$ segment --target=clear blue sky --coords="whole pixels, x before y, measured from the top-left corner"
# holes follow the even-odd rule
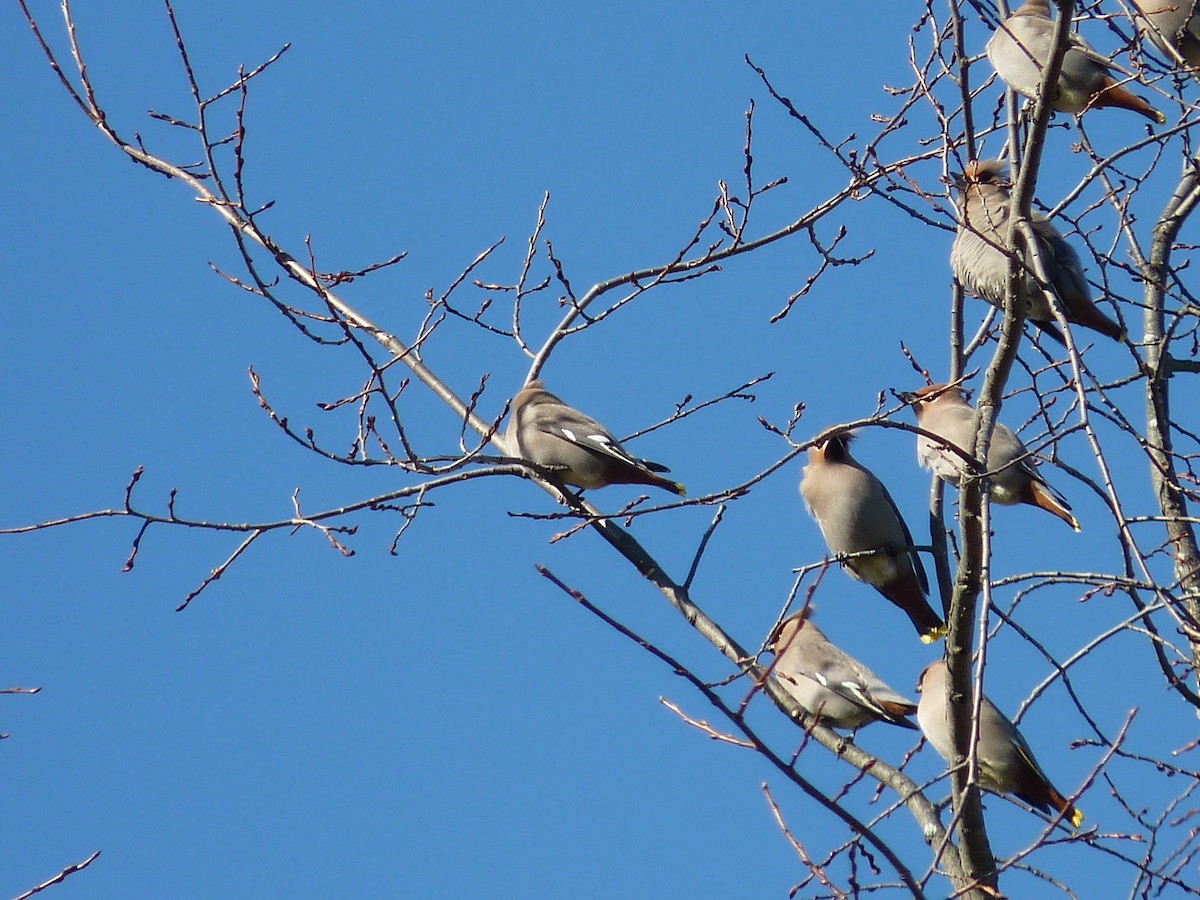
[[[14,895],[102,848],[99,862],[54,890],[57,897],[211,896],[780,897],[805,873],[772,821],[758,785],[771,783],[793,828],[818,857],[843,835],[838,825],[747,752],[708,741],[658,704],[665,695],[702,719],[714,715],[683,681],[585,613],[533,572],[539,562],[715,681],[731,668],[591,533],[550,545],[559,525],[506,515],[553,508],[530,483],[501,479],[441,492],[389,556],[396,517],[361,514],[348,560],[312,532],[267,538],[183,614],[173,609],[234,547],[235,538],[157,528],[145,535],[135,570],[121,573],[137,526],[117,519],[0,540],[6,594],[0,687],[42,685],[40,696],[0,696],[0,783],[10,823],[0,844],[0,895]],[[345,299],[404,338],[415,332],[429,287],[440,293],[483,248],[508,237],[483,279],[512,282],[544,191],[550,192],[547,235],[577,288],[672,257],[710,207],[721,177],[740,192],[745,109],[755,99],[757,178],[790,183],[763,199],[757,234],[786,224],[847,179],[769,97],[742,57],[748,53],[834,139],[872,133],[871,115],[897,109],[881,86],[910,84],[906,52],[913,8],[873,3],[870,27],[812,18],[800,4],[455,4],[179,2],[178,14],[204,87],[214,90],[290,41],[294,48],[251,93],[247,179],[272,235],[299,255],[309,234],[323,270],[352,269],[406,250],[410,257],[392,272],[346,288]],[[1,524],[8,526],[118,505],[133,469],[146,466],[136,502],[161,511],[174,487],[180,515],[236,521],[287,517],[296,488],[307,511],[358,501],[402,483],[394,471],[338,468],[301,451],[264,416],[248,388],[252,365],[277,409],[339,449],[350,446],[353,420],[316,407],[359,389],[364,375],[350,353],[312,346],[270,308],[227,285],[208,268],[239,269],[229,231],[182,188],[125,161],[67,100],[12,5],[3,11],[5,112],[7,318],[0,337],[7,387]],[[745,479],[784,451],[755,421],[785,422],[795,402],[808,406],[797,436],[872,413],[878,391],[920,384],[897,346],[902,339],[936,375],[945,371],[950,238],[873,201],[848,208],[845,255],[878,251],[868,265],[835,270],[777,326],[767,322],[817,266],[802,235],[728,266],[723,274],[659,292],[559,349],[545,372],[552,388],[623,435],[666,416],[687,393],[704,398],[775,370],[755,404],[730,404],[636,443],[699,495]],[[797,494],[798,461],[731,508],[696,581],[695,599],[746,646],[757,646],[786,597],[793,567],[820,559],[825,549]],[[197,152],[144,111],[192,115],[163,10],[145,0],[76,9],[81,38],[101,100],[118,128],[190,162]],[[1120,637],[1079,674],[1109,734],[1138,705],[1132,747],[1158,754],[1194,736],[1195,720],[1165,695],[1143,643]],[[1054,568],[1114,570],[1117,547],[1100,503],[1062,473],[1053,473],[1086,527],[1083,537],[1033,510],[997,510],[997,573]],[[833,572],[819,596],[823,628],[904,692],[934,655],[874,593]],[[428,362],[464,394],[491,372],[484,414],[496,414],[528,367],[512,342],[457,329],[429,348]],[[1029,597],[1021,621],[1063,657],[1128,612],[1127,601],[1065,590]],[[1081,783],[1099,751],[1067,749],[1088,730],[1055,689],[1023,725],[1049,774],[1066,791]],[[907,434],[869,431],[857,454],[885,480],[917,531],[929,488]],[[639,521],[635,533],[681,579],[712,511],[703,507]],[[1029,648],[1003,635],[995,647],[990,695],[1010,713],[1048,670]],[[1097,857],[1055,850],[1038,861],[1089,897],[1117,878]],[[1040,821],[994,798],[988,820],[1001,855],[1034,840]],[[454,417],[419,400],[413,430],[428,452],[454,452]],[[913,745],[913,733],[877,726],[859,735],[864,746],[895,762]],[[1128,828],[1102,785],[1080,802],[1092,821]],[[1146,463],[1129,450],[1118,474],[1147,512]],[[1143,126],[1118,112],[1096,125],[1097,140],[1119,146]],[[1082,173],[1059,130],[1043,183]],[[805,771],[833,792],[849,774],[814,750]],[[887,826],[918,870],[928,860],[909,820]],[[527,309],[535,338],[560,314],[549,291]],[[1095,460],[1078,434],[1062,442],[1062,456],[1094,478]],[[795,730],[760,698],[756,722],[784,742]],[[1129,372],[1129,355],[1106,345],[1095,362],[1107,378]],[[56,3],[33,4],[56,48],[65,47]],[[911,766],[920,779],[943,769],[927,748]],[[636,494],[616,487],[592,499],[613,510]],[[1144,769],[1121,770],[1122,788],[1137,795]],[[1003,417],[1015,426],[1031,411],[1023,397]],[[1147,803],[1162,803],[1162,783],[1146,779]],[[862,786],[851,805],[869,815]]]

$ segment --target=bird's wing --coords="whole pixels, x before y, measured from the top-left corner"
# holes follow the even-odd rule
[[[535,424],[542,431],[565,440],[589,452],[640,468],[646,468],[656,472],[668,472],[667,467],[632,456],[604,426],[590,417],[576,410],[564,407],[557,411],[552,420],[540,419]]]
[[[912,727],[912,723],[907,720],[902,713],[884,706],[872,693],[868,680],[847,668],[843,667],[835,670],[817,671],[806,675],[822,686],[846,700],[869,710],[880,718],[895,724]]]
[[[1053,287],[1063,301],[1068,302],[1075,297],[1090,299],[1090,289],[1083,274],[1083,267],[1078,253],[1054,227],[1050,220],[1038,219],[1033,222],[1033,227],[1038,239],[1044,262]]]
[[[1069,49],[1078,51],[1091,61],[1110,71],[1116,71],[1126,76],[1131,75],[1119,66],[1109,57],[1102,54],[1094,48],[1081,36],[1076,32],[1070,32],[1068,38]]]
[[[910,531],[894,500],[882,482],[878,482],[884,497],[892,509],[901,527],[904,539],[919,585],[925,593],[929,594],[929,584],[927,576],[918,552],[913,548],[914,544]]]

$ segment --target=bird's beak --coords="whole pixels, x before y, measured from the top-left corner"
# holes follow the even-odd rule
[[[910,404],[916,402],[917,398],[916,394],[913,392],[897,392],[896,395],[903,403]]]

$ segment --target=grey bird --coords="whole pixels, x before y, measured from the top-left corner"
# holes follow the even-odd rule
[[[892,689],[862,663],[833,644],[810,619],[811,608],[805,608],[782,621],[767,640],[776,658],[772,671],[786,692],[824,724],[835,728],[854,729],[879,720],[910,729],[919,727],[910,720],[918,706]]]
[[[1032,99],[1036,99],[1044,68],[1052,56],[1054,25],[1047,0],[1028,0],[1001,23],[987,45],[987,55],[1000,78],[1014,91]],[[1068,34],[1068,45],[1052,100],[1055,110],[1078,115],[1091,108],[1118,107],[1134,111],[1162,125],[1167,118],[1145,100],[1129,91],[1111,74],[1117,70],[1112,61],[1098,52],[1075,32]]]
[[[997,159],[971,162],[955,182],[960,191],[960,221],[950,256],[953,272],[965,291],[1003,310],[1008,278],[1007,236],[1009,232],[1011,185],[1005,164]],[[1090,329],[1115,340],[1124,340],[1125,330],[1103,314],[1093,302],[1080,258],[1048,219],[1035,212],[1032,217],[1032,227],[1049,280],[1067,321]],[[1056,327],[1050,305],[1036,279],[1032,252],[1026,249],[1021,293],[1027,305],[1027,316],[1038,328],[1065,344],[1061,331]]]
[[[893,500],[877,477],[851,457],[848,447],[851,435],[839,434],[808,450],[808,464],[804,467],[800,490],[807,507],[819,526],[831,553],[838,555],[877,551],[869,554],[841,560],[841,565],[850,576],[873,587],[907,614],[923,641],[929,643],[945,635],[945,624],[927,601],[928,581],[908,529]]]
[[[685,487],[658,474],[670,470],[661,464],[633,457],[603,425],[568,405],[545,389],[540,379],[528,383],[514,398],[505,441],[522,458],[552,472],[559,481],[582,488],[596,488],[614,484],[637,484],[658,487],[681,496],[686,494]]]
[[[1200,68],[1200,13],[1197,9],[1197,0],[1133,0],[1140,13],[1135,19],[1138,28],[1144,38],[1150,38],[1173,64],[1181,58],[1186,65],[1195,68]]]
[[[919,427],[942,438],[943,444],[925,435],[917,435],[917,455],[921,464],[949,484],[959,487],[967,468],[964,456],[945,446],[949,444],[966,452],[974,436],[972,425],[974,410],[966,401],[966,393],[955,385],[934,384],[911,393],[900,393],[900,398],[913,407]],[[1029,452],[1017,435],[998,421],[994,427],[988,453],[986,470],[990,479],[990,497],[993,502],[1007,506],[1026,504],[1041,508],[1061,519],[1078,532],[1080,527],[1065,499],[1044,480],[1029,460]]]
[[[985,695],[981,703],[977,752],[980,786],[1001,794],[1013,794],[1045,814],[1053,810],[1078,829],[1085,816],[1052,785],[1035,758],[1028,744],[1016,727]],[[938,661],[925,668],[916,687],[921,694],[917,715],[921,730],[939,755],[949,763],[955,758],[954,750],[950,738],[947,666],[944,661]]]

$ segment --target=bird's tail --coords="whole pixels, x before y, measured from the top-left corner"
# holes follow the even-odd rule
[[[1127,337],[1127,332],[1121,325],[1109,318],[1088,298],[1077,298],[1076,302],[1068,303],[1068,319],[1072,322],[1087,328],[1117,341],[1122,341]]]
[[[880,700],[876,698],[876,703],[885,714],[883,720],[891,724],[913,730],[920,730],[918,726],[908,717],[916,714],[917,707],[911,704],[903,704],[886,700]]]
[[[679,496],[684,497],[687,495],[687,489],[682,483],[676,482],[667,482],[664,478],[664,487]]]
[[[670,471],[665,465],[645,460],[630,458],[611,467],[608,479],[613,483],[639,484],[657,487],[681,496],[686,496],[686,488],[682,484],[663,477],[657,473]]]
[[[1041,333],[1048,335],[1064,347],[1066,346],[1066,340],[1061,331],[1053,322],[1041,322],[1034,320],[1033,323]]]
[[[682,484],[662,477],[652,473],[646,473],[646,478],[642,483],[658,487],[682,497],[686,496],[687,492],[686,487]]]
[[[1050,805],[1068,821],[1076,829],[1080,828],[1085,818],[1084,814],[1072,804],[1051,785],[1047,784],[1047,799]]]
[[[1135,112],[1161,125],[1166,124],[1166,116],[1152,106],[1143,98],[1132,93],[1109,75],[1106,87],[1091,100],[1092,107],[1119,107]]]
[[[686,496],[687,491],[684,485],[678,482],[673,481],[650,472],[644,472],[645,478],[641,483],[661,488],[682,497]]]
[[[1043,509],[1066,522],[1077,532],[1081,532],[1081,527],[1071,511],[1070,506],[1047,485],[1036,479],[1030,481],[1026,502]]]
[[[905,612],[916,629],[923,643],[931,643],[945,636],[947,628],[942,619],[929,604],[921,588],[913,571],[909,570],[898,578],[877,589],[891,602]]]

